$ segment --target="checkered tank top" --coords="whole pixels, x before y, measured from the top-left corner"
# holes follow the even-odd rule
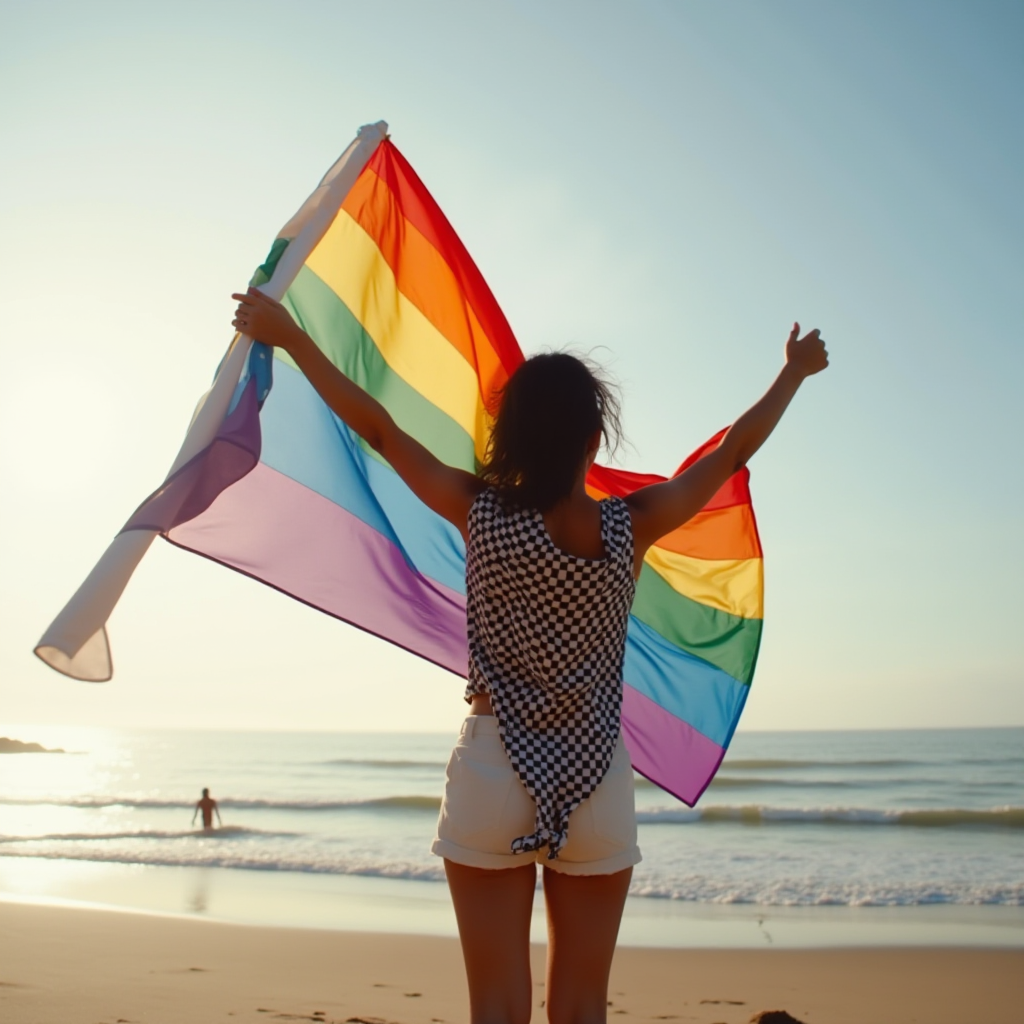
[[[536,831],[513,841],[512,852],[534,851],[548,845],[548,858],[555,859],[566,840],[569,814],[592,793],[605,776],[618,741],[622,695],[622,676],[628,616],[635,589],[631,519],[624,500],[614,497],[601,501],[601,531],[606,556],[600,559],[577,558],[558,549],[549,537],[541,512],[505,505],[492,487],[480,493],[469,513],[466,580],[469,671],[466,700],[477,694],[489,694],[503,745],[513,768],[537,806]]]

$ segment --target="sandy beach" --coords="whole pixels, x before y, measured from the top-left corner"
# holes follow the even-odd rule
[[[0,1017],[8,1024],[201,1024],[217,1021],[366,1021],[372,1024],[456,1024],[468,1015],[458,942],[447,938],[239,926],[141,914],[4,902],[0,907]],[[1024,951],[925,949],[726,951],[621,948],[613,968],[609,1017],[626,1023],[664,1020],[740,1024],[760,1010],[783,1009],[809,1024],[999,1024],[1019,1021],[1024,998]],[[533,1021],[543,1021],[543,947],[535,947],[536,1008]]]

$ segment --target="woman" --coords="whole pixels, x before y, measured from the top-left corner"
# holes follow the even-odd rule
[[[527,1024],[532,1013],[529,936],[537,863],[542,862],[549,931],[546,1007],[551,1024],[597,1024],[606,1020],[608,975],[633,865],[638,862],[631,766],[619,732],[627,613],[648,546],[691,518],[767,439],[805,378],[827,367],[827,351],[817,329],[800,339],[796,323],[787,342],[785,365],[765,396],[732,425],[717,449],[671,480],[599,502],[587,495],[584,480],[603,440],[618,434],[617,409],[611,390],[581,361],[563,353],[538,356],[523,363],[506,384],[484,467],[479,476],[446,465],[398,427],[383,406],[340,373],[278,303],[253,289],[233,296],[239,303],[233,323],[238,330],[287,351],[330,408],[390,464],[421,501],[457,527],[466,542],[470,712],[451,760],[434,852],[444,858],[466,962],[473,1024]]]

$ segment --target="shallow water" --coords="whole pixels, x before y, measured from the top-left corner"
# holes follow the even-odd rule
[[[407,898],[410,920],[420,899],[425,931],[449,929],[441,863],[429,854],[451,736],[433,735],[134,731],[7,727],[5,733],[68,753],[0,755],[0,890],[26,898],[63,898],[300,925],[321,921],[317,894],[333,893],[353,902]],[[970,921],[1024,921],[1024,729],[825,733],[740,733],[714,783],[693,810],[639,778],[637,806],[644,862],[635,869],[626,933],[636,923],[637,937],[676,934],[675,945],[694,919],[710,916],[762,942],[758,917],[826,928],[825,908],[846,908],[847,936],[853,920],[902,922],[903,932],[927,935],[927,921],[959,921],[965,941],[998,941],[968,937]],[[194,803],[205,784],[219,801],[225,827],[207,835],[189,828]],[[260,910],[282,887],[292,893],[293,910]],[[199,877],[214,895],[206,900],[189,894]],[[852,911],[891,908],[886,915],[858,919]],[[370,880],[389,880],[387,891]]]

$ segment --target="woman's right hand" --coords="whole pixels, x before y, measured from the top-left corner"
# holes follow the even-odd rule
[[[232,324],[237,330],[264,344],[280,348],[290,352],[296,340],[303,336],[288,311],[280,304],[255,288],[251,287],[244,293],[236,293],[231,296],[239,302]]]
[[[800,324],[795,322],[785,347],[786,366],[797,372],[802,379],[823,371],[828,365],[828,354],[819,329],[815,329],[799,339]]]

